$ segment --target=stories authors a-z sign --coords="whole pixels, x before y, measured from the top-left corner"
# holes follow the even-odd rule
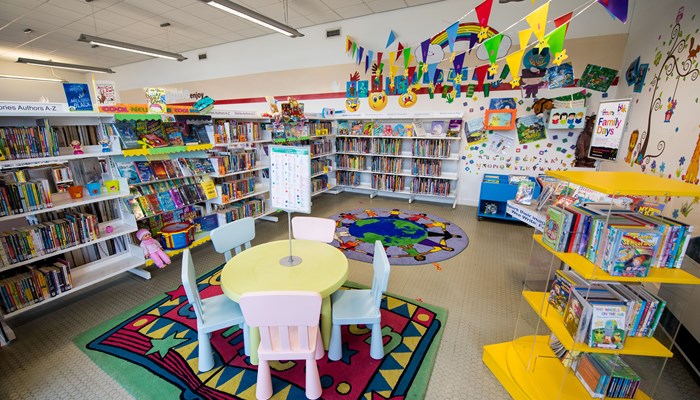
[[[600,103],[592,136],[589,157],[598,159],[615,161],[617,157],[625,126],[627,116],[629,111],[630,99],[622,99],[603,102]]]

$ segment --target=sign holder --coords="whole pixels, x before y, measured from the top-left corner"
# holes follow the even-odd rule
[[[595,124],[591,139],[588,157],[594,159],[616,161],[619,149],[623,136],[630,105],[631,99],[627,98],[614,100],[602,101],[599,106]]]

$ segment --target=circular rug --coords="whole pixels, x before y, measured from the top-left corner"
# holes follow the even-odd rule
[[[433,215],[395,209],[365,209],[346,212],[329,217],[337,221],[336,238],[332,244],[342,250],[348,258],[370,263],[373,259],[374,242],[379,239],[383,244],[391,265],[410,265],[434,263],[448,259],[458,254],[466,248],[469,242],[466,233],[456,225]]]

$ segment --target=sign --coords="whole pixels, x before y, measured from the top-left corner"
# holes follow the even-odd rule
[[[271,204],[273,208],[291,212],[311,213],[311,207],[310,146],[305,146],[270,146],[270,170]]]
[[[114,105],[110,105],[98,106],[98,110],[105,113],[132,114],[149,114],[149,108],[147,104],[116,104]],[[166,113],[173,114],[199,114],[196,110],[188,106],[167,105],[165,111]]]
[[[598,159],[615,161],[617,157],[620,144],[622,140],[627,116],[629,111],[630,99],[622,99],[603,102],[600,103],[591,140],[591,144],[589,152],[589,157]]]
[[[88,85],[83,83],[63,83],[64,90],[66,97],[69,111],[93,111],[92,101],[91,100]]]
[[[21,114],[25,113],[30,114],[36,113],[49,114],[64,113],[66,111],[63,103],[42,103],[20,102],[0,102],[0,114]]]

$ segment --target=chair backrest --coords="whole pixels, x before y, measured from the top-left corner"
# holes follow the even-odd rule
[[[327,243],[331,243],[334,239],[336,225],[336,221],[331,219],[314,217],[297,216],[297,217],[292,218],[292,228],[294,239],[313,240]]]
[[[182,254],[182,268],[181,277],[188,301],[194,308],[197,319],[198,326],[202,324],[203,318],[203,309],[201,299],[196,281],[193,261],[188,247]]]
[[[383,245],[381,241],[376,240],[373,259],[373,269],[374,273],[371,291],[371,295],[373,300],[373,304],[376,308],[380,307],[382,295],[387,289],[390,272],[390,264]]]
[[[246,217],[221,226],[211,231],[210,237],[216,251],[225,255],[225,260],[229,261],[232,257],[231,249],[237,254],[243,250],[251,248],[251,242],[255,237],[255,220],[251,217]]]
[[[292,348],[310,349],[316,338],[309,336],[308,326],[318,326],[322,299],[319,293],[302,291],[267,291],[265,292],[256,292],[244,293],[239,300],[240,307],[247,325],[259,328],[261,349],[266,351],[287,352]],[[298,342],[294,343],[290,340],[298,336]],[[290,335],[291,331],[296,331],[299,335]],[[272,343],[273,339],[276,345],[274,349]]]

